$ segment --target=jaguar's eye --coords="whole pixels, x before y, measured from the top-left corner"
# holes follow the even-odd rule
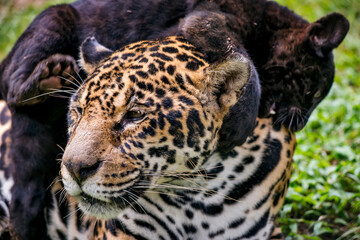
[[[314,98],[319,98],[321,95],[321,91],[319,90],[314,94]]]
[[[146,114],[140,111],[128,111],[124,116],[120,122],[115,124],[114,129],[114,130],[119,131],[124,131],[126,126],[129,124],[135,124],[139,122],[145,118]]]
[[[129,111],[125,114],[125,118],[132,121],[137,121],[142,120],[145,116],[145,114],[143,112],[139,111]]]

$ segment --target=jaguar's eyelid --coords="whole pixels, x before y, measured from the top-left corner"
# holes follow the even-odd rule
[[[139,111],[145,114],[149,112],[149,106],[146,104],[138,102],[133,102],[127,109],[128,113],[130,111]]]
[[[144,103],[138,102],[133,105],[135,105],[141,107],[148,107],[148,105]]]

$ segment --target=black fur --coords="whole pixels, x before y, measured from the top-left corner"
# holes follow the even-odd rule
[[[84,62],[91,65],[96,65],[103,59],[110,55],[113,51],[110,50],[99,44],[95,38],[93,37],[87,37],[81,45],[81,49],[80,51],[83,56]],[[97,47],[102,47],[101,51],[98,50]]]

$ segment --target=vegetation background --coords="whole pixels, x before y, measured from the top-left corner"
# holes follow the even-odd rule
[[[350,32],[345,40],[335,52],[336,70],[335,82],[329,95],[313,113],[305,129],[297,134],[298,144],[294,159],[294,170],[286,200],[281,212],[279,221],[287,238],[285,239],[329,239],[348,240],[360,239],[360,93],[360,0],[352,0],[330,1],[326,0],[276,0],[281,4],[288,7],[311,22],[331,12],[340,12],[348,18],[351,24]],[[63,2],[69,2],[73,0],[57,0],[53,1],[45,0],[0,0],[0,62],[11,49],[16,40],[36,15],[50,5]]]

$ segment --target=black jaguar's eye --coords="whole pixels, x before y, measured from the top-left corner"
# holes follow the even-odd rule
[[[321,91],[319,90],[314,94],[314,98],[319,98],[321,95]]]

